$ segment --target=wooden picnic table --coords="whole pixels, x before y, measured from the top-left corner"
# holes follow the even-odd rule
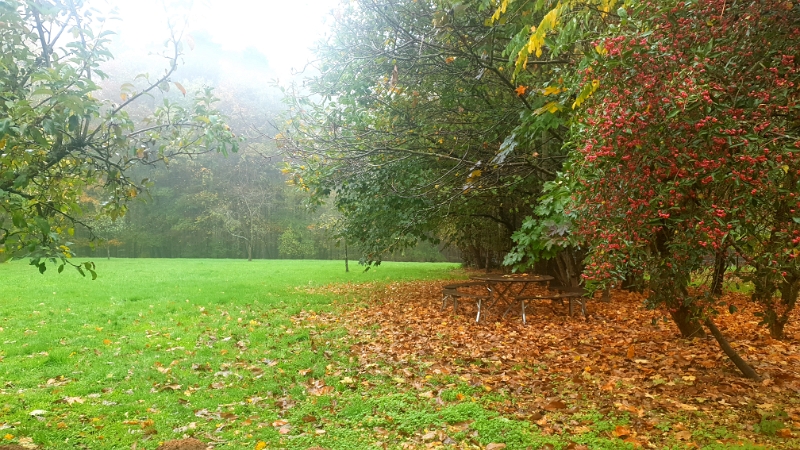
[[[498,305],[506,305],[502,315],[505,316],[511,309],[527,288],[532,284],[548,282],[554,279],[552,276],[547,275],[525,274],[514,274],[510,275],[494,274],[483,274],[470,276],[472,280],[485,282],[492,298],[489,307],[494,309]],[[524,301],[520,306],[524,324],[526,322],[525,318]]]

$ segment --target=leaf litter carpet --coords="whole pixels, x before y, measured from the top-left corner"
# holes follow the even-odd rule
[[[535,423],[541,433],[569,437],[592,431],[592,421],[578,420],[588,411],[596,411],[604,417],[629,419],[605,433],[608,437],[651,448],[676,443],[691,447],[710,443],[731,444],[750,441],[780,448],[800,448],[800,319],[797,309],[786,331],[785,341],[771,339],[766,329],[758,326],[756,311],[744,294],[729,294],[723,299],[740,309],[734,314],[722,313],[714,320],[738,352],[756,369],[763,380],[759,383],[742,378],[712,338],[682,339],[665,311],[645,309],[641,295],[613,290],[610,302],[588,301],[588,317],[569,317],[564,307],[541,301],[527,307],[527,325],[522,324],[517,310],[501,319],[496,313],[475,324],[475,307],[468,302],[460,303],[457,316],[450,307],[441,311],[441,282],[410,282],[381,286],[330,286],[324,289],[349,297],[354,294],[364,301],[342,317],[356,343],[350,349],[364,368],[383,363],[405,373],[410,388],[438,396],[443,386],[432,382],[454,377],[502,400],[490,402],[489,407],[505,415]],[[770,429],[761,429],[764,420],[777,419]],[[404,367],[424,367],[424,374],[415,374]],[[703,430],[717,430],[717,435],[703,434]]]

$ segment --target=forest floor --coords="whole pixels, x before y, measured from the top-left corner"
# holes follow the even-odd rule
[[[796,311],[784,341],[773,340],[759,323],[745,293],[727,294],[722,300],[737,307],[737,313],[722,313],[714,320],[740,354],[764,377],[759,383],[742,378],[712,338],[680,339],[677,329],[662,311],[647,310],[640,295],[614,290],[611,302],[589,301],[587,318],[567,316],[565,308],[543,302],[528,308],[527,326],[517,316],[474,323],[474,312],[466,308],[454,317],[451,308],[441,311],[441,282],[396,283],[374,290],[364,305],[344,316],[351,335],[357,338],[350,351],[359,358],[363,372],[398,373],[398,389],[411,389],[441,405],[476,401],[506,417],[531,422],[542,435],[555,437],[569,449],[607,447],[609,439],[649,448],[735,447],[761,444],[770,448],[800,448],[800,314]],[[470,428],[470,423],[444,424],[416,437],[419,442],[435,446]]]
[[[332,450],[445,448],[482,450],[664,448],[800,448],[800,317],[796,314],[783,341],[771,340],[743,295],[726,296],[740,311],[718,316],[717,324],[764,379],[754,383],[739,376],[711,339],[680,340],[673,325],[657,311],[645,310],[639,296],[614,291],[611,303],[589,302],[588,318],[567,316],[561,307],[532,306],[526,327],[516,315],[477,323],[466,303],[457,315],[440,309],[442,284],[468,275],[452,265],[388,263],[368,272],[345,270],[334,261],[112,260],[98,264],[100,277],[92,282],[74,274],[39,273],[22,263],[0,265],[0,450],[120,449],[129,450],[273,449]]]

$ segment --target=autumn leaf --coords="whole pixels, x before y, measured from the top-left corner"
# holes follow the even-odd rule
[[[551,412],[567,408],[567,406],[565,402],[558,400],[548,403],[544,408],[545,410]]]
[[[515,90],[516,94],[521,97],[521,96],[525,95],[526,91],[527,91],[528,87],[523,85],[519,85]]]
[[[174,82],[174,85],[177,87],[184,97],[186,96],[187,92],[185,88],[179,83],[178,82]]]
[[[321,396],[326,395],[332,392],[333,392],[334,388],[331,386],[322,386],[318,388],[312,388],[308,390],[308,393],[313,396]]]
[[[614,428],[613,434],[615,437],[623,439],[627,437],[633,435],[629,427],[619,425]]]

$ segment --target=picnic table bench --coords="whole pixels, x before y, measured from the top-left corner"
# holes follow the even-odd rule
[[[464,298],[474,300],[477,306],[477,311],[476,322],[480,322],[482,302],[490,298],[491,292],[488,287],[484,282],[463,282],[453,284],[445,285],[442,290],[442,310],[446,307],[448,299],[453,301],[453,310],[454,314],[457,313],[458,303],[458,298]],[[462,291],[462,289],[476,286],[481,286],[487,289],[486,294],[479,294]]]
[[[581,312],[584,317],[586,316],[586,302],[588,299],[587,292],[582,286],[570,286],[550,285],[548,288],[549,293],[542,294],[518,296],[514,299],[519,302],[522,316],[523,323],[526,323],[526,316],[525,309],[527,301],[540,300],[550,300],[554,302],[558,301],[562,306],[565,299],[569,304],[569,315],[573,316],[573,303],[578,303],[581,307]]]
[[[506,307],[500,316],[505,317],[515,305],[519,304],[523,324],[526,324],[526,307],[528,302],[536,300],[547,300],[560,303],[568,302],[569,314],[573,315],[575,303],[580,305],[582,314],[586,317],[586,302],[588,298],[588,293],[583,287],[574,286],[549,285],[546,293],[536,294],[526,294],[525,290],[528,285],[535,283],[542,283],[552,280],[551,276],[537,275],[510,276],[506,275],[480,275],[472,277],[478,281],[464,282],[445,285],[442,290],[442,311],[446,308],[449,300],[453,302],[453,312],[457,313],[459,299],[467,299],[475,302],[477,307],[476,323],[480,321],[484,306],[493,307],[499,304]],[[463,289],[479,286],[486,289],[486,293],[467,292]]]

